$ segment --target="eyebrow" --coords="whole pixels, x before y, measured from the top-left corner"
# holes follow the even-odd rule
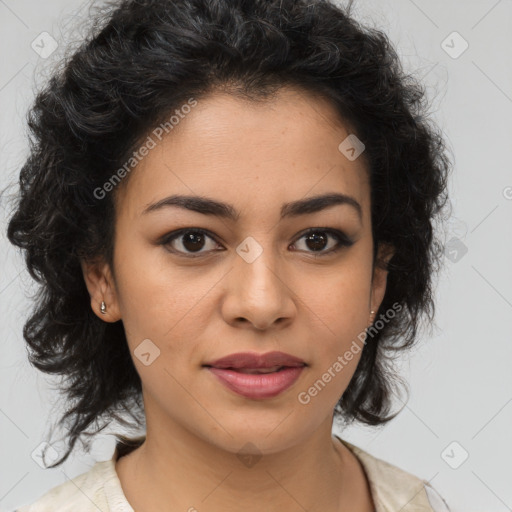
[[[206,215],[211,215],[235,221],[237,221],[240,215],[232,205],[206,197],[181,195],[171,195],[147,206],[142,213],[144,215],[168,207],[177,207],[197,212]],[[359,202],[351,196],[339,193],[331,193],[320,195],[283,204],[280,216],[281,219],[314,213],[336,205],[348,205],[354,208],[358,214],[360,220],[362,220],[362,208]]]

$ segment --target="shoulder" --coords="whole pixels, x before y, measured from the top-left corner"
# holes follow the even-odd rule
[[[342,439],[337,436],[354,454],[358,459],[366,474],[377,512],[451,512],[446,503],[436,490],[426,481],[400,468],[374,456],[362,449]]]
[[[83,512],[96,512],[100,510],[122,510],[113,506],[112,500],[117,498],[108,490],[112,484],[112,480],[115,476],[115,471],[112,460],[96,462],[90,470],[51,489],[32,504],[18,508],[15,512],[75,512],[79,510]],[[122,509],[127,512],[127,509]]]

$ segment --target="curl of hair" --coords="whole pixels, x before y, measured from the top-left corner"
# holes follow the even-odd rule
[[[101,431],[113,418],[126,424],[122,413],[128,412],[139,426],[143,423],[141,382],[129,352],[122,322],[105,323],[92,312],[80,261],[107,261],[112,268],[116,193],[128,181],[127,177],[101,200],[95,193],[127,161],[150,131],[191,98],[199,100],[216,91],[224,91],[251,101],[264,101],[286,85],[328,99],[338,115],[365,145],[364,157],[370,178],[375,265],[385,265],[376,257],[379,244],[389,244],[396,250],[388,265],[387,290],[376,319],[400,304],[400,309],[365,345],[357,370],[334,412],[346,422],[357,420],[373,426],[391,420],[393,373],[388,365],[394,353],[415,343],[422,316],[434,320],[433,277],[443,256],[443,247],[434,236],[434,224],[447,202],[447,181],[450,164],[441,132],[427,117],[424,87],[404,70],[387,36],[379,30],[362,26],[351,17],[352,2],[344,9],[326,0],[127,0],[108,3],[108,9],[97,17],[87,38],[38,94],[26,118],[31,132],[30,153],[19,174],[20,194],[7,231],[9,241],[23,250],[29,273],[40,285],[35,306],[23,329],[31,363],[41,371],[63,377],[62,387],[69,406],[59,423],[68,425],[68,450],[51,468],[64,463],[78,440],[95,424]]]

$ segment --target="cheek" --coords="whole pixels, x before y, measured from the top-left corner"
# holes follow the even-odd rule
[[[191,273],[173,267],[164,248],[152,246],[148,243],[136,238],[136,234],[130,235],[119,236],[119,242],[116,248],[116,256],[117,296],[124,322],[129,322],[137,331],[148,329],[146,333],[142,332],[138,333],[149,336],[150,331],[159,337],[166,332],[170,331],[180,318],[184,317],[198,301],[201,295],[201,290],[190,284]],[[126,243],[130,239],[137,239],[137,243]]]
[[[299,295],[300,299],[304,306],[304,311],[317,328],[322,330],[322,338],[326,340],[325,347],[333,346],[342,347],[348,339],[358,335],[362,329],[366,328],[370,317],[369,303],[371,287],[370,270],[363,265],[352,265],[348,264],[334,268],[319,278],[317,275],[315,279],[303,279]]]
[[[314,363],[311,369],[311,376],[307,383],[313,396],[316,392],[323,397],[320,401],[335,405],[348,385],[356,369],[364,347],[365,333],[370,317],[369,307],[370,289],[370,271],[363,265],[347,266],[347,270],[341,267],[319,280],[315,279],[315,285],[303,286],[300,296],[304,305],[303,312],[309,324],[306,328],[310,338],[311,358]]]
[[[143,341],[150,340],[157,348],[151,349],[160,354],[152,367],[164,366],[174,374],[183,372],[187,365],[199,363],[201,355],[198,351],[198,341],[201,337],[201,333],[207,332],[215,309],[211,303],[212,293],[222,274],[184,268],[171,267],[165,256],[152,264],[146,264],[141,253],[134,251],[118,265],[118,298],[128,343],[136,366],[142,373],[143,378],[152,378],[144,372],[145,368],[136,356]]]

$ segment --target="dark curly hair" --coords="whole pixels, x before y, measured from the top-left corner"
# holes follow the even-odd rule
[[[102,430],[114,419],[126,425],[144,426],[141,381],[130,356],[122,321],[106,324],[92,312],[80,261],[102,259],[112,266],[116,191],[130,179],[126,177],[115,191],[100,200],[95,193],[130,156],[149,132],[192,96],[196,101],[218,90],[254,101],[263,101],[286,85],[325,98],[366,147],[362,155],[370,176],[372,232],[374,243],[374,265],[385,266],[385,262],[376,258],[379,244],[390,244],[396,250],[388,265],[387,290],[376,317],[391,309],[397,313],[372,334],[372,341],[366,344],[356,371],[333,413],[347,423],[356,420],[371,425],[383,424],[398,414],[391,414],[394,386],[399,380],[389,363],[396,351],[409,347],[416,341],[422,317],[434,320],[433,277],[440,267],[444,245],[435,236],[435,221],[441,218],[448,200],[447,183],[451,163],[441,131],[430,118],[423,85],[410,74],[406,74],[388,37],[378,29],[361,26],[352,16],[352,0],[344,9],[328,0],[124,0],[106,3],[107,9],[99,11],[84,42],[67,57],[38,93],[27,117],[30,133],[30,153],[19,174],[20,191],[7,231],[9,241],[25,251],[26,266],[39,285],[34,308],[23,329],[31,364],[43,372],[63,376],[61,390],[65,392],[68,404],[59,424],[68,426],[67,451],[51,468],[65,461],[77,442]],[[116,434],[119,444],[129,443],[129,438]],[[136,422],[127,422],[126,413]]]

